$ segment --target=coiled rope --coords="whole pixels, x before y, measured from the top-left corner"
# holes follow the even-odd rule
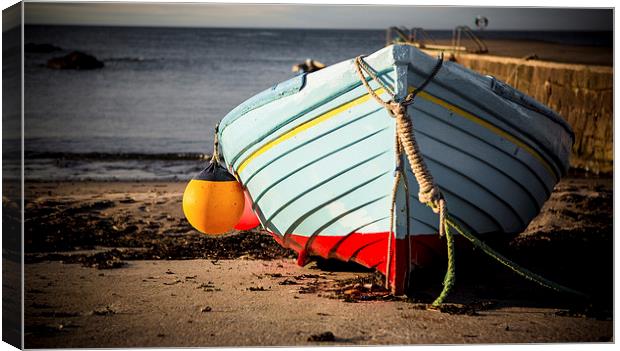
[[[450,227],[454,228],[457,232],[472,242],[475,246],[518,274],[543,286],[559,292],[564,292],[583,297],[587,296],[577,291],[560,285],[531,272],[513,262],[489,247],[469,232],[457,224],[449,214],[446,201],[425,163],[416,140],[412,120],[408,116],[407,107],[414,102],[415,96],[425,88],[441,69],[443,62],[443,53],[441,53],[433,70],[423,83],[401,100],[397,101],[393,89],[381,81],[363,59],[363,56],[358,56],[355,60],[355,68],[362,83],[370,95],[396,119],[396,145],[395,150],[397,161],[396,175],[393,189],[390,222],[390,236],[388,240],[388,251],[386,269],[386,287],[388,287],[392,250],[391,244],[393,232],[397,186],[401,176],[406,177],[400,164],[402,150],[404,150],[412,171],[419,186],[418,200],[429,207],[439,215],[439,235],[446,238],[447,243],[448,265],[444,279],[442,291],[432,304],[433,308],[440,306],[449,294],[455,283],[456,269],[455,263],[454,240]],[[387,101],[382,100],[370,86],[364,72],[390,95],[391,99]]]

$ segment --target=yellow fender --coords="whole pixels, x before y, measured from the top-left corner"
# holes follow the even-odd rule
[[[212,162],[187,184],[183,197],[183,211],[190,224],[197,230],[205,234],[214,235],[225,233],[233,229],[240,219],[244,209],[244,194],[241,185],[235,178],[216,162]]]

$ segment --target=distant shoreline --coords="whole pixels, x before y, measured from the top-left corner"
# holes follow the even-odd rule
[[[600,42],[588,44],[584,43],[577,45],[582,46],[613,47],[613,31],[589,30],[534,30],[523,29],[519,30],[486,30],[482,31],[474,30],[475,34],[486,40],[493,40],[502,39],[514,41],[532,41],[544,43],[553,43],[562,44],[562,42],[542,38],[537,39],[531,37],[536,34],[550,36],[575,35],[583,35],[595,37],[599,37]],[[355,32],[384,33],[387,28],[383,29],[370,29],[366,28],[350,29],[335,28],[331,29],[327,28],[284,28],[240,27],[217,27],[149,26],[104,25],[100,24],[96,25],[66,24],[25,24],[25,28],[46,27],[73,28],[106,28],[140,30],[148,29],[159,30],[163,29],[172,30],[199,30],[232,31],[246,31],[250,30],[263,31],[298,31],[321,32]],[[439,40],[450,38],[452,34],[453,28],[447,29],[430,29],[426,30],[429,34],[438,36]]]
[[[178,175],[190,177],[199,171],[213,143],[213,128],[219,120],[246,99],[292,76],[290,66],[309,58],[332,64],[375,51],[386,45],[384,30],[323,30],[191,28],[52,26],[26,25],[24,43],[48,44],[62,49],[48,53],[25,52],[25,140],[26,176],[43,180],[90,178],[142,179],[152,177],[161,180],[172,180]],[[579,152],[593,162],[605,161],[605,167],[596,166],[596,171],[605,171],[611,163],[606,150],[613,139],[604,132],[611,123],[612,100],[604,98],[613,90],[612,79],[613,48],[547,43],[534,40],[487,39],[489,54],[457,56],[457,62],[483,74],[493,75],[553,108],[575,126],[577,135],[587,126],[595,131],[596,142],[590,141],[592,132],[582,132],[586,136]],[[56,71],[45,68],[45,62],[51,58],[64,55],[73,50],[81,50],[105,62],[105,68],[97,71]],[[567,37],[579,32],[521,32],[524,36],[552,34]],[[429,31],[445,35],[434,42],[450,46],[451,31]],[[579,69],[550,67],[549,62],[578,63]],[[19,154],[19,144],[6,143],[4,155]],[[508,31],[484,31],[483,37],[521,34]],[[234,93],[228,89],[210,89],[214,86],[236,87]],[[579,94],[588,97],[575,99],[574,87],[579,87]],[[17,171],[22,163],[13,162]],[[587,32],[594,36],[602,32]]]

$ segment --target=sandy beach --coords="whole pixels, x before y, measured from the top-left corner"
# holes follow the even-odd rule
[[[533,270],[592,296],[589,301],[573,300],[527,282],[466,245],[459,247],[457,287],[442,312],[425,309],[439,291],[445,263],[416,274],[416,287],[408,297],[392,297],[383,290],[376,274],[359,267],[323,262],[297,267],[293,253],[278,246],[268,234],[253,232],[234,233],[221,238],[211,238],[195,232],[183,218],[181,207],[182,182],[63,182],[27,183],[25,320],[26,347],[244,346],[286,346],[316,344],[426,344],[566,342],[612,342],[612,178],[572,174],[560,182],[541,213],[522,234],[511,240],[492,240],[493,246]]]
[[[613,13],[611,9],[512,8],[487,10],[483,7],[447,8],[372,6],[174,4],[148,5],[99,4],[95,6],[29,3],[12,7],[25,25],[4,28],[7,86],[12,86],[3,123],[14,130],[3,134],[3,231],[24,234],[3,236],[3,288],[6,320],[3,336],[10,342],[29,348],[189,347],[569,343],[614,343],[613,132]],[[366,92],[351,82],[346,63],[331,71],[300,77],[290,69],[311,59],[329,66],[383,49],[392,38],[384,29],[398,25],[438,28],[427,31],[431,57],[450,44],[454,27],[466,23],[483,39],[489,51],[477,55],[465,35],[458,53],[446,52],[441,70],[431,73],[416,59],[405,69],[401,58],[386,51],[368,59],[389,94],[422,77],[430,77],[426,101],[410,108],[430,119],[420,121],[420,146],[438,183],[455,202],[454,218],[479,231],[520,231],[540,207],[539,191],[547,195],[560,169],[569,168],[536,218],[519,234],[486,233],[484,242],[528,270],[584,294],[580,297],[550,290],[518,275],[460,237],[456,238],[456,286],[438,309],[430,305],[442,291],[447,257],[412,270],[406,295],[391,296],[381,274],[356,264],[311,257],[308,265],[300,267],[295,251],[281,247],[270,234],[259,229],[209,236],[197,232],[183,215],[182,202],[186,181],[202,169],[214,144],[238,174],[255,158],[253,180],[238,178],[250,191],[275,230],[334,240],[347,233],[332,249],[383,259],[374,251],[384,240],[349,246],[357,234],[384,234],[389,228],[382,198],[387,194],[378,182],[387,179],[395,164],[379,134],[392,130],[366,102]],[[573,128],[573,145],[566,130],[525,116],[546,118],[546,110],[497,83],[503,81],[558,113]],[[271,190],[287,195],[298,187],[306,188],[295,197],[271,200]],[[427,224],[414,210],[396,215],[397,228],[408,216]],[[400,281],[399,271],[401,254],[394,254],[390,272]],[[470,76],[451,64],[459,64],[490,78]],[[303,209],[293,205],[297,200],[309,201]],[[262,90],[266,93],[243,104]],[[390,252],[400,252],[401,242]]]
[[[328,272],[296,266],[291,259],[266,260],[242,260],[134,261],[121,270],[99,271],[74,265],[49,262],[28,265],[26,271],[31,282],[26,292],[27,320],[26,347],[85,347],[224,346],[288,346],[320,344],[358,345],[371,344],[453,344],[476,343],[588,342],[609,342],[613,332],[611,321],[570,315],[562,308],[538,306],[487,306],[479,302],[479,309],[453,314],[423,310],[424,305],[405,301],[361,301],[353,304],[334,297],[339,282],[357,277],[356,273]]]

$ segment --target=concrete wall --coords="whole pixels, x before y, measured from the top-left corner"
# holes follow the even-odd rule
[[[575,131],[575,140],[571,162],[573,167],[599,173],[613,172],[613,67],[558,63],[483,55],[459,54],[455,59],[459,63],[482,74],[495,76],[550,107],[566,119]]]

